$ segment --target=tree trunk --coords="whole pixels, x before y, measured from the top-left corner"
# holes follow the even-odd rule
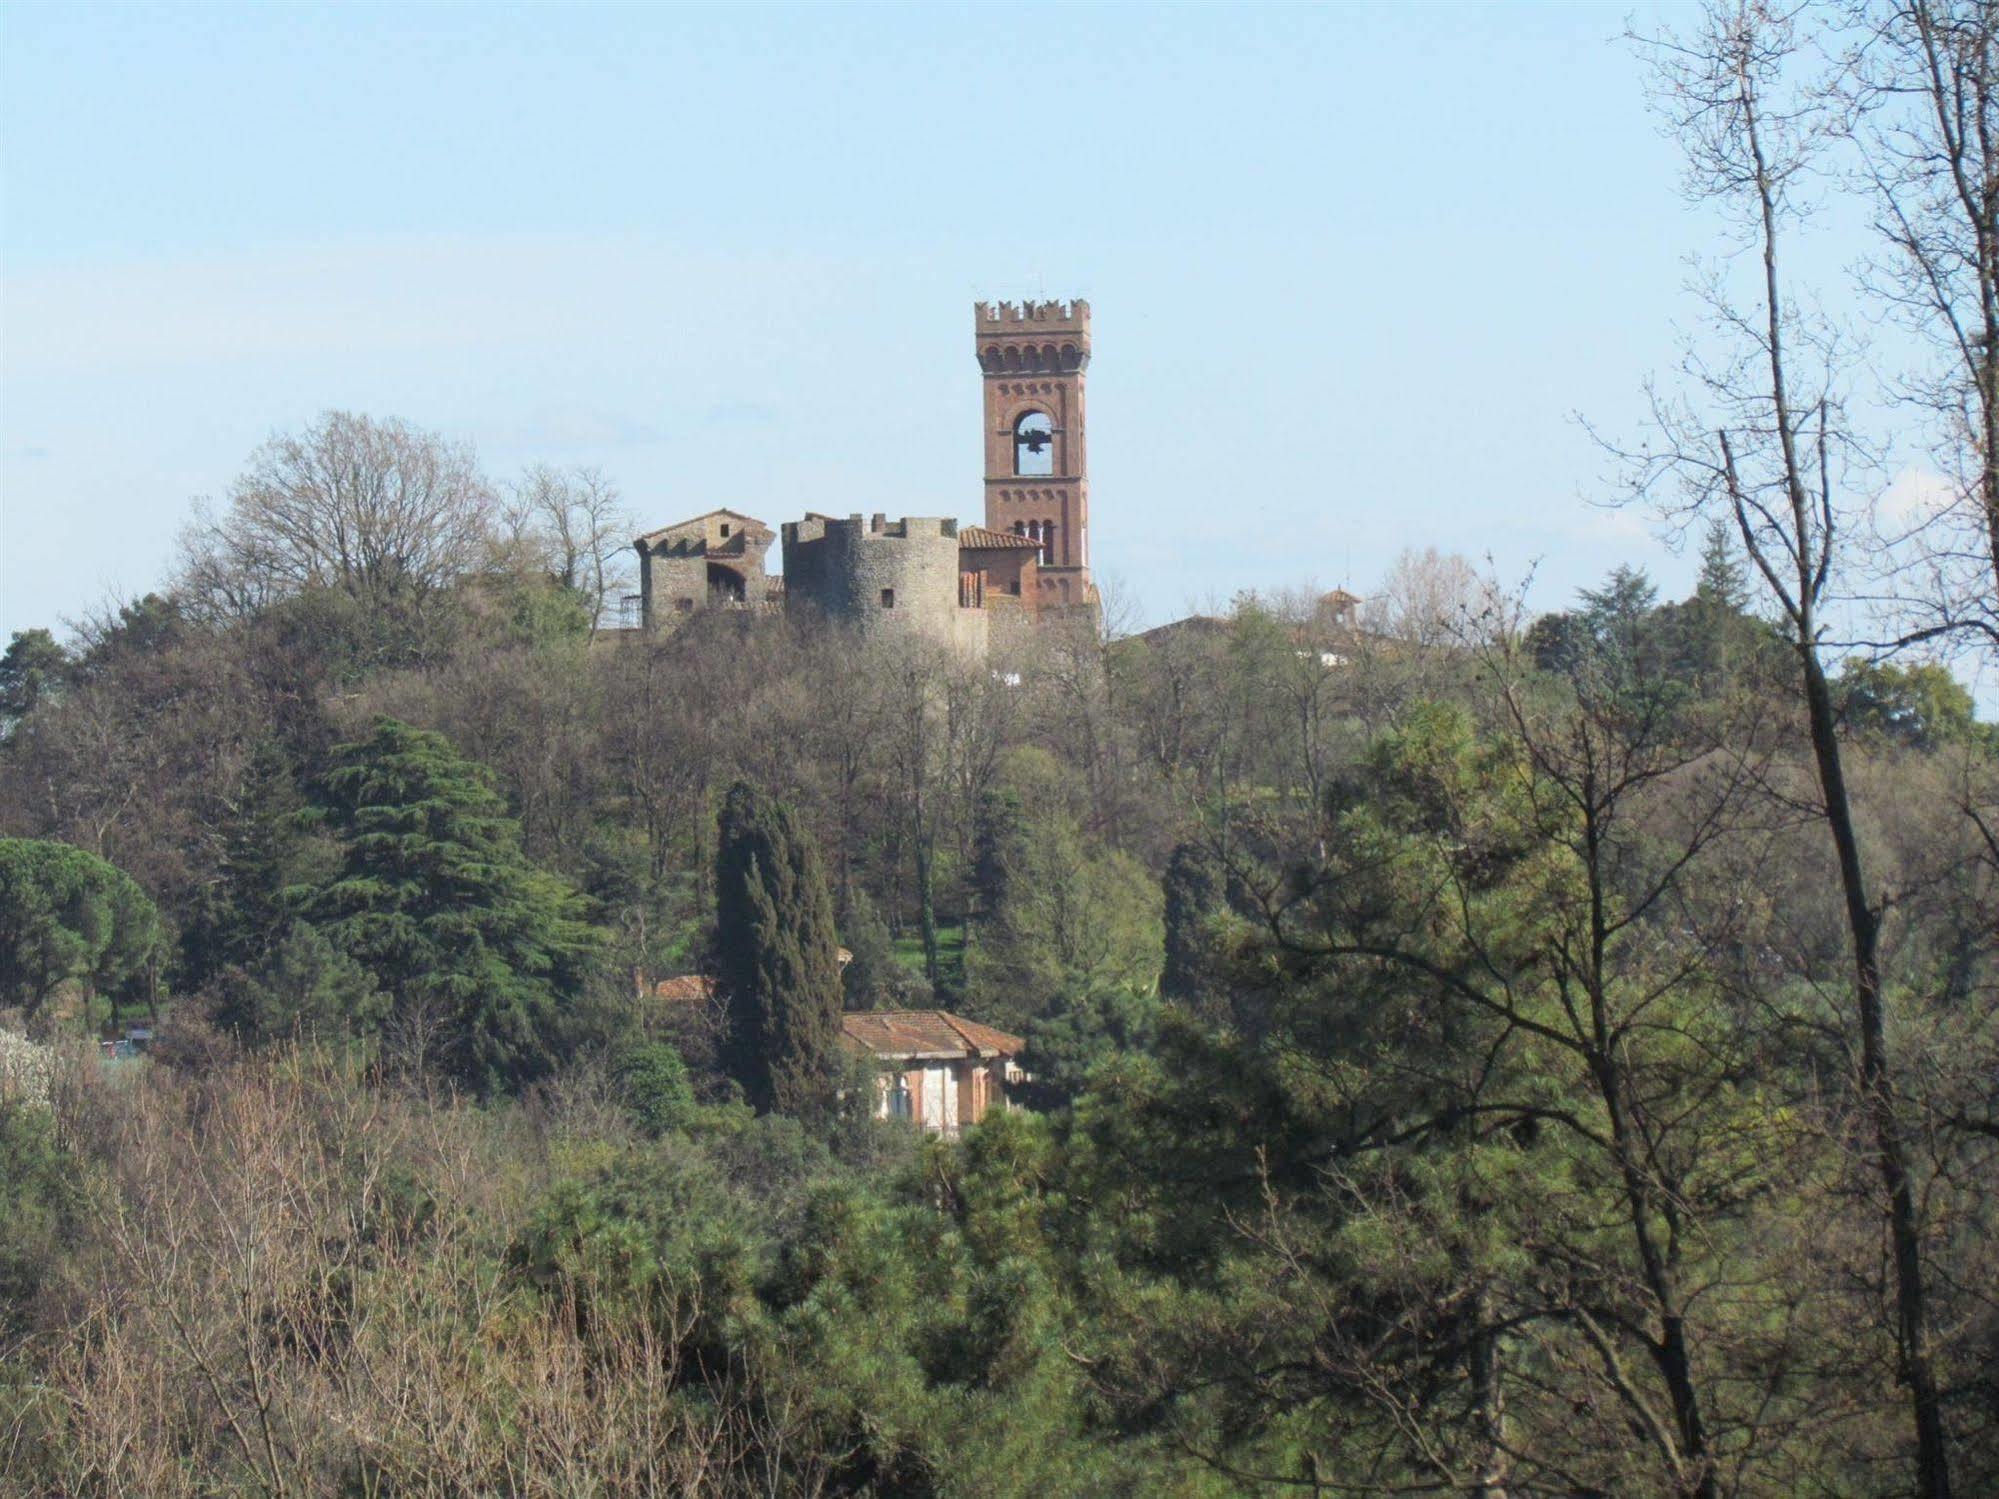
[[[1861,1095],[1873,1131],[1878,1167],[1886,1195],[1895,1277],[1898,1340],[1917,1433],[1918,1492],[1927,1499],[1947,1499],[1950,1493],[1947,1442],[1928,1338],[1928,1321],[1917,1210],[1888,1057],[1878,951],[1880,917],[1867,898],[1857,833],[1844,776],[1832,698],[1814,640],[1807,636],[1798,643],[1814,751],[1827,820],[1837,855],[1851,943],[1861,1043]]]

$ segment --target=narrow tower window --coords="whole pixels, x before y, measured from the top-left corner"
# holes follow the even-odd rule
[[[1019,418],[1014,427],[1014,473],[1019,476],[1048,476],[1054,473],[1054,430],[1048,414],[1031,410]]]
[[[885,609],[892,609],[894,605],[894,588],[883,588],[880,593],[880,599],[881,607]]]

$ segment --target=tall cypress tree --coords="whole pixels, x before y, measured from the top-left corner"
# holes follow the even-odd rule
[[[739,781],[728,793],[721,821],[717,869],[716,981],[727,1007],[728,1029],[723,1059],[757,1110],[797,1115],[824,1113],[833,1103],[839,1074],[842,991],[832,904],[816,847],[787,807]]]
[[[1159,986],[1160,996],[1191,1005],[1202,1005],[1215,997],[1216,984],[1208,925],[1223,904],[1223,880],[1217,859],[1205,843],[1183,842],[1173,849],[1164,878],[1164,959]]]
[[[974,850],[971,885],[976,901],[976,924],[981,927],[1004,924],[1016,886],[1026,873],[1030,835],[1022,797],[1012,788],[1000,787],[983,791],[975,810]]]

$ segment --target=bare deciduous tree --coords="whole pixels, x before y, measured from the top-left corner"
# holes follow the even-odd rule
[[[257,450],[219,515],[202,515],[182,537],[184,588],[193,603],[211,614],[238,617],[310,586],[337,589],[369,609],[420,614],[426,601],[480,562],[488,536],[491,495],[468,449],[397,420],[333,411],[296,436],[275,436]]]
[[[598,469],[587,467],[559,470],[543,464],[528,468],[511,487],[500,512],[508,538],[556,581],[580,594],[589,609],[593,634],[601,623],[606,609],[629,584],[628,550],[634,524],[615,485]]]
[[[1988,0],[1879,0],[1851,5],[1843,70],[1848,128],[1859,148],[1859,175],[1886,251],[1867,269],[1863,287],[1871,299],[1894,309],[1932,353],[1932,363],[1905,376],[1900,393],[1930,419],[1930,452],[1945,481],[1903,514],[1889,515],[1902,565],[1896,573],[1900,628],[1916,636],[1973,636],[1999,647],[1999,352],[1999,9]]]
[[[1368,604],[1369,626],[1405,643],[1423,648],[1476,641],[1484,636],[1478,624],[1488,591],[1473,564],[1458,553],[1440,553],[1434,546],[1402,551]]]

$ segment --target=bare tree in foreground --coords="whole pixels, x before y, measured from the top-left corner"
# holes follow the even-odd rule
[[[1902,556],[1895,591],[1899,626],[1909,638],[1969,637],[1999,648],[1999,358],[1999,7],[1986,0],[1893,0],[1851,6],[1844,66],[1849,128],[1859,148],[1859,177],[1886,252],[1868,270],[1864,285],[1871,299],[1892,309],[1929,351],[1932,363],[1904,378],[1900,394],[1928,419],[1931,458],[1947,482],[1941,493],[1920,497],[1911,514],[1893,518],[1903,533],[1893,538]]]
[[[1838,388],[1845,352],[1835,330],[1800,317],[1791,304],[1779,254],[1801,209],[1795,191],[1814,166],[1827,124],[1819,102],[1785,91],[1800,45],[1792,16],[1751,4],[1714,3],[1692,37],[1649,40],[1662,107],[1686,154],[1688,195],[1727,214],[1760,259],[1760,279],[1738,296],[1719,274],[1700,287],[1723,352],[1712,360],[1690,355],[1691,391],[1682,403],[1654,402],[1662,447],[1633,455],[1638,491],[1649,498],[1679,486],[1669,505],[1682,511],[1719,508],[1731,518],[1795,656],[1823,818],[1835,852],[1849,947],[1857,1057],[1855,1082],[1880,1180],[1892,1263],[1897,1338],[1915,1437],[1918,1492],[1932,1499],[1950,1494],[1949,1453],[1933,1352],[1911,1134],[1891,1055],[1882,954],[1883,898],[1870,880],[1847,776],[1824,653],[1827,613],[1850,543],[1845,481],[1865,459],[1846,425]]]

